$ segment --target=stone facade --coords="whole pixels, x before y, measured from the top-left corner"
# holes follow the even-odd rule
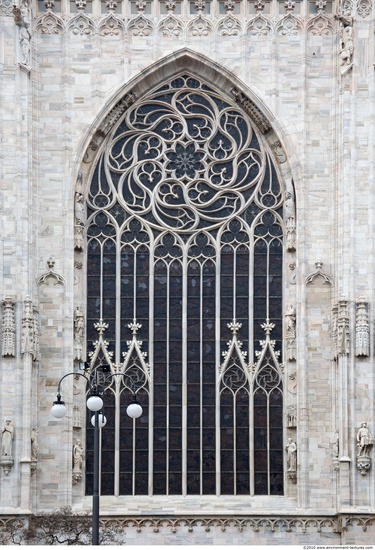
[[[72,448],[78,437],[84,442],[85,390],[79,376],[64,380],[63,394],[70,413],[59,422],[49,415],[60,377],[78,368],[83,352],[82,332],[77,332],[77,312],[85,313],[85,254],[77,196],[86,196],[95,161],[111,128],[133,100],[171,76],[185,69],[241,103],[273,151],[285,184],[294,180],[296,216],[287,227],[284,280],[284,311],[292,303],[293,315],[286,313],[289,330],[285,335],[285,442],[292,437],[298,448],[296,476],[289,479],[286,466],[284,497],[101,497],[102,521],[117,521],[124,530],[124,541],[134,544],[373,544],[375,533],[375,486],[370,444],[367,467],[357,468],[357,432],[364,421],[372,434],[375,428],[374,327],[374,211],[375,60],[374,17],[372,1],[308,2],[217,2],[106,2],[13,2],[0,0],[0,202],[1,352],[0,357],[1,427],[10,419],[14,427],[11,458],[0,457],[0,517],[6,518],[69,505],[78,510],[91,507],[91,498],[84,495],[84,482],[72,479]],[[37,454],[32,448],[32,429],[37,428]]]

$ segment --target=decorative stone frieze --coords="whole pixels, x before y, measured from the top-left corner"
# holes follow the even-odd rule
[[[44,14],[36,21],[36,32],[47,35],[57,35],[63,33],[64,29],[64,23],[61,17],[55,14],[50,11],[46,11],[48,12]]]
[[[368,357],[370,353],[370,331],[369,327],[368,306],[368,301],[364,298],[360,298],[356,303],[356,324],[355,328],[356,332],[355,345],[355,355],[358,357],[363,356]]]
[[[10,297],[4,299],[3,303],[4,307],[3,311],[2,328],[2,356],[4,357],[8,356],[13,357],[15,356],[16,336],[15,313],[15,301]]]
[[[357,13],[363,18],[369,17],[371,14],[372,8],[372,4],[371,0],[358,0],[357,5]]]

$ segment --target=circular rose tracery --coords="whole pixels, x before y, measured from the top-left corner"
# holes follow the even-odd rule
[[[187,232],[198,229],[210,229],[236,215],[252,202],[255,192],[261,184],[265,173],[266,157],[249,122],[235,104],[224,101],[216,92],[197,80],[186,76],[178,78],[163,86],[129,108],[114,135],[111,144],[104,154],[105,177],[118,201],[128,213],[144,217],[153,227]]]

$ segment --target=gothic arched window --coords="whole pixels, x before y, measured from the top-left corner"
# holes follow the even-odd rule
[[[101,494],[184,494],[283,495],[282,375],[279,363],[282,343],[283,194],[267,147],[241,107],[199,79],[183,74],[153,90],[129,107],[106,141],[95,168],[87,201],[87,340],[92,366],[108,365],[112,372],[125,372],[125,377],[115,377],[105,396],[105,413],[109,421],[102,434]],[[135,392],[145,412],[135,423],[123,411]],[[86,491],[92,493],[92,449],[87,448]]]

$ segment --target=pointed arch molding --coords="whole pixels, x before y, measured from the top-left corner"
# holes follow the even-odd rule
[[[206,82],[236,102],[246,113],[264,137],[274,157],[275,163],[279,168],[283,179],[291,178],[291,172],[288,161],[289,156],[286,133],[259,95],[249,88],[238,78],[224,67],[205,56],[197,52],[184,48],[165,57],[142,71],[119,89],[107,102],[90,127],[78,153],[78,165],[76,174],[80,174],[79,178],[88,184],[94,162],[105,143],[107,137],[113,127],[130,105],[161,84],[167,79],[175,77],[183,71]]]

